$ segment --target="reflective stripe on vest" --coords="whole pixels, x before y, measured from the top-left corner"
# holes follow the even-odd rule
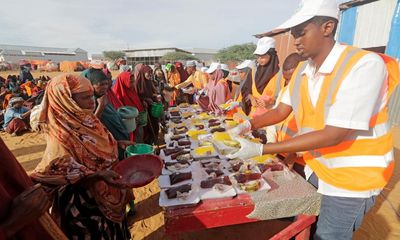
[[[282,70],[283,69],[279,70],[278,75],[278,77],[275,88],[275,92],[274,96],[273,96],[275,100],[277,99],[279,94],[281,90],[281,86],[282,86],[281,82],[283,78],[283,74]]]
[[[359,191],[379,189],[385,186],[393,171],[393,157],[392,135],[386,122],[387,118],[386,107],[381,109],[371,118],[370,125],[370,129],[365,131],[359,130],[353,130],[342,142],[335,146],[318,149],[306,152],[303,156],[306,162],[321,180],[336,187],[352,190]],[[323,129],[329,113],[330,107],[334,104],[335,98],[341,84],[356,63],[369,52],[351,47],[347,47],[342,54],[331,75],[325,76],[319,97],[318,102],[315,107],[313,105],[304,94],[308,92],[307,83],[308,79],[302,73],[306,67],[306,63],[304,63],[296,69],[294,77],[289,89],[291,98],[293,112],[294,112],[299,133],[302,134]]]

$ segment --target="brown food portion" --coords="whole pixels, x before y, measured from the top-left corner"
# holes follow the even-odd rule
[[[270,169],[272,171],[283,171],[284,168],[283,165],[275,163],[273,164],[257,164],[257,166],[262,173],[263,173],[268,170]]]
[[[177,135],[186,133],[188,130],[186,127],[182,127],[180,128],[175,128],[174,130],[174,134],[178,134]]]
[[[217,178],[213,178],[201,181],[200,185],[201,187],[202,188],[211,188],[216,184],[232,185],[232,184],[228,176],[224,176],[224,177]]]
[[[234,175],[234,177],[237,181],[239,183],[245,183],[249,181],[256,180],[260,179],[261,178],[261,174],[259,173],[249,173],[247,174],[238,174]]]
[[[209,122],[209,127],[220,126],[220,123],[218,122],[211,122],[210,124]]]
[[[186,172],[188,173],[174,173],[170,175],[169,176],[171,185],[173,185],[180,182],[191,179],[192,177],[192,173],[190,172]]]
[[[191,152],[183,149],[178,152],[171,155],[171,159],[174,160],[175,160],[178,156],[183,155]]]
[[[176,141],[182,139],[186,137],[185,135],[173,135],[171,138],[171,140]]]
[[[185,164],[189,165],[191,164],[187,161],[179,161],[178,163],[174,162],[166,162],[165,165],[166,170],[168,168],[166,167],[174,166],[176,164]]]
[[[169,115],[174,116],[180,116],[180,112],[178,111],[174,111],[169,113],[171,114]]]
[[[238,162],[240,163],[232,164],[231,166],[233,171],[235,172],[239,171],[241,167],[243,164],[242,162]]]
[[[212,123],[219,122],[219,120],[214,118],[215,119],[210,119],[209,118],[208,123]]]
[[[179,118],[174,118],[170,120],[174,123],[177,124],[183,123],[181,122],[183,121]]]
[[[205,128],[205,126],[200,124],[199,125],[195,125],[195,127],[199,130],[201,130]]]
[[[179,148],[169,149],[165,149],[164,152],[165,155],[168,156],[172,154],[177,153],[183,150],[183,148],[181,148],[177,147]]]
[[[177,192],[183,193],[187,193],[187,192],[191,191],[191,184],[185,184],[180,186],[171,188],[166,190],[165,192],[168,198],[169,199],[173,199],[177,197]]]
[[[227,130],[224,128],[220,127],[218,128],[214,128],[210,130],[211,133],[218,132],[224,132]]]
[[[191,145],[191,141],[189,140],[178,140],[178,145],[181,146],[186,146]]]

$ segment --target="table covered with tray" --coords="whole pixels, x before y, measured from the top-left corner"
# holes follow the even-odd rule
[[[265,220],[270,220],[297,216],[291,225],[276,235],[277,239],[288,239],[298,234],[299,239],[306,238],[310,228],[319,212],[321,197],[312,186],[297,174],[291,171],[274,156],[268,155],[251,159],[229,159],[225,156],[239,149],[238,143],[227,134],[226,130],[238,124],[238,120],[201,112],[198,107],[193,105],[174,108],[169,109],[169,131],[165,136],[166,148],[161,151],[160,156],[164,164],[161,175],[158,179],[161,190],[159,204],[165,211],[165,222],[167,234],[174,236],[178,233]],[[246,136],[253,141],[261,140],[252,136]]]

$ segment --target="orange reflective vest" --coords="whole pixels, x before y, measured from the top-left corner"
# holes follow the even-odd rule
[[[261,98],[267,96],[274,98],[274,100],[276,100],[279,94],[279,93],[284,86],[285,81],[283,77],[282,71],[279,71],[269,82],[261,94],[258,92],[255,81],[255,76],[253,76],[252,81],[252,96],[256,98]],[[260,115],[264,112],[266,112],[270,109],[258,108],[252,106],[251,111],[249,115],[251,118],[254,114],[259,115]]]
[[[387,124],[388,116],[386,106],[370,118],[370,130],[364,131],[354,130],[346,139],[339,144],[334,146],[312,150],[304,153],[303,157],[306,163],[316,174],[320,179],[329,184],[339,188],[354,191],[365,191],[378,189],[382,189],[387,183],[392,174],[394,168],[392,135]],[[307,76],[301,73],[306,68],[306,63],[301,63],[296,70],[289,87],[292,105],[299,133],[302,134],[313,131],[322,130],[325,126],[325,120],[328,114],[330,107],[335,101],[336,95],[341,84],[356,63],[369,52],[349,46],[343,52],[330,75],[325,76],[317,104],[313,106],[309,97]],[[389,73],[388,86],[388,93],[392,92],[393,88],[398,83],[398,79],[391,79],[393,69],[388,68]]]
[[[291,112],[289,116],[284,120],[282,122],[275,125],[276,129],[276,138],[277,142],[280,142],[288,140],[296,136],[298,129],[297,131],[297,126],[293,111]],[[302,157],[298,157],[295,162],[303,166],[305,165],[305,163]],[[283,87],[283,88],[279,97],[279,98],[275,101],[280,102],[283,95],[287,88],[288,87]],[[283,156],[286,156],[286,153],[282,153]]]

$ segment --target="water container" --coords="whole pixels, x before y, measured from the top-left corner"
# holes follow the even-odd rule
[[[137,155],[148,154],[152,154],[154,153],[154,149],[152,145],[144,144],[139,144],[139,143],[134,145],[126,147],[126,156],[128,157]]]
[[[153,103],[152,102],[151,107],[150,113],[152,117],[156,118],[160,118],[164,109],[163,104],[161,103]]]
[[[118,113],[119,113],[128,131],[129,132],[133,132],[136,128],[136,119],[134,118],[138,117],[138,111],[135,107],[129,106],[123,106],[118,109]]]

